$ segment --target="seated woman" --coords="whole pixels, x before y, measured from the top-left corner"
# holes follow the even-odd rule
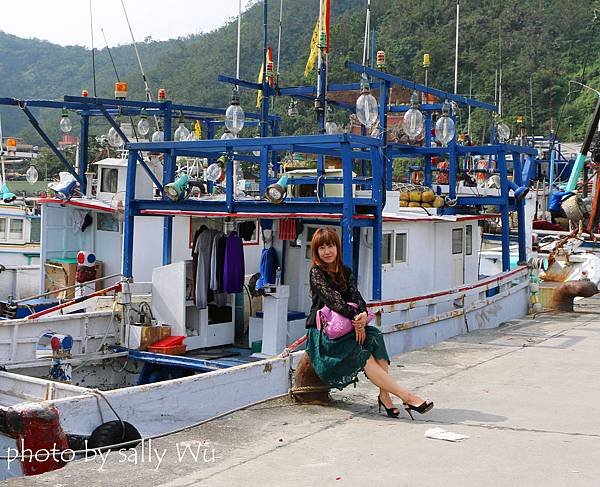
[[[400,412],[393,404],[390,393],[401,399],[405,410],[413,420],[412,411],[417,411],[422,415],[433,408],[433,402],[426,401],[397,384],[388,372],[389,360],[382,334],[377,328],[367,325],[367,308],[364,300],[357,289],[351,270],[342,265],[340,240],[334,228],[320,228],[314,234],[311,242],[313,266],[310,271],[310,287],[312,295],[312,306],[307,322],[307,340],[306,351],[312,362],[315,371],[322,381],[331,386],[340,389],[357,381],[357,374],[363,370],[369,380],[381,389],[377,398],[380,412],[382,405],[389,417],[398,417]],[[354,331],[344,336],[334,340],[329,339],[326,334],[316,328],[317,312],[326,305],[334,311],[352,320]],[[347,303],[359,305],[357,309]]]

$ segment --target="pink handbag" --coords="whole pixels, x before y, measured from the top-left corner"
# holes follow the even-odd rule
[[[324,307],[317,311],[316,322],[317,329],[321,330],[321,327],[327,337],[332,340],[340,338],[350,333],[354,328],[352,320],[332,310],[326,305]],[[369,310],[367,310],[367,323],[371,321],[374,317],[374,314]],[[354,303],[348,303],[351,307],[358,308],[358,305]]]

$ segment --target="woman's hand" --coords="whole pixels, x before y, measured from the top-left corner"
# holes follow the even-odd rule
[[[361,312],[361,313],[355,316],[353,322],[354,325],[358,324],[364,326],[362,327],[366,326],[367,322],[368,316],[366,312]]]
[[[365,326],[367,321],[367,312],[363,312],[358,314],[352,322],[354,327],[355,327],[356,341],[361,345],[364,343],[366,336]]]

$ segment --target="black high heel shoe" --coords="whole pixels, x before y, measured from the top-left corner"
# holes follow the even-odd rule
[[[420,414],[424,414],[431,410],[434,406],[434,403],[431,401],[424,401],[420,405],[416,406],[411,405],[403,402],[404,408],[413,421],[414,419],[411,411],[415,411]]]
[[[380,396],[378,394],[377,401],[378,399],[379,412],[381,412],[381,408],[383,407],[385,409],[387,416],[392,418],[396,418],[400,415],[400,411],[399,409],[395,407],[387,408],[383,403],[381,400]]]

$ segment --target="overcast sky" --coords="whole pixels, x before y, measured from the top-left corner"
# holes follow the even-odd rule
[[[0,0],[1,11],[0,16],[0,30],[24,38],[38,38],[62,45],[72,45],[91,46],[90,17],[90,0]],[[156,41],[209,31],[220,26],[229,18],[238,14],[238,0],[123,0],[125,5],[136,41],[141,42],[149,35]],[[101,30],[103,29],[109,46],[130,43],[131,39],[120,0],[91,0],[94,31],[94,46],[102,49],[106,46]],[[251,0],[242,0],[242,9],[244,10]]]

